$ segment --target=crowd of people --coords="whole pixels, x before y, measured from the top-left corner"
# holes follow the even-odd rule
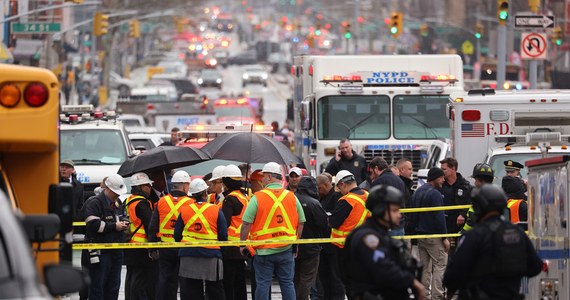
[[[482,163],[475,166],[472,175],[475,185],[457,172],[458,162],[452,158],[441,160],[441,168],[429,169],[426,184],[416,188],[412,179],[413,169],[410,159],[402,158],[393,167],[378,156],[368,162],[354,151],[349,140],[340,140],[338,153],[331,160],[323,173],[313,177],[300,166],[284,167],[274,162],[266,163],[262,169],[252,171],[247,164],[219,166],[201,179],[192,180],[186,171],[177,171],[168,179],[164,171],[131,175],[131,195],[122,202],[118,198],[128,191],[122,176],[113,173],[104,180],[98,194],[84,201],[78,197],[78,219],[86,222],[86,240],[91,243],[144,242],[163,243],[171,248],[84,251],[82,263],[91,276],[90,290],[81,292],[81,299],[118,299],[121,267],[126,264],[125,299],[177,299],[179,290],[181,299],[248,299],[246,273],[251,273],[251,299],[270,299],[273,276],[277,279],[283,299],[427,299],[449,299],[457,292],[461,299],[516,299],[521,276],[535,276],[543,266],[523,230],[511,223],[525,222],[528,215],[525,182],[518,176],[522,165],[513,161],[505,161],[506,174],[500,187],[493,184],[494,172],[490,166]],[[472,209],[446,210],[401,214],[400,207],[416,208],[460,205],[473,204]],[[62,161],[60,169],[62,180],[80,186],[73,176],[73,161]],[[462,238],[432,238],[402,239],[406,235],[430,235],[462,232]],[[331,243],[292,245],[296,239],[338,238]],[[205,246],[175,248],[180,241],[210,243]],[[244,241],[242,246],[220,246],[217,241]],[[276,242],[245,246],[247,240]],[[412,244],[417,247],[417,258],[411,255]],[[500,239],[509,234],[511,239]]]

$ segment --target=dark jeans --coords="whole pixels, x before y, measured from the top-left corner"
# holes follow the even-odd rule
[[[121,271],[123,260],[123,250],[101,250],[101,254],[99,256],[99,263],[89,265],[89,271],[91,282],[89,290],[89,299],[94,300],[114,300],[118,299],[121,280]]]
[[[325,300],[345,300],[345,292],[344,285],[341,279],[341,275],[337,255],[336,247],[332,245],[324,245],[328,248],[322,251],[320,256],[319,271],[319,278],[321,282]]]
[[[295,259],[295,269],[294,282],[297,300],[309,300],[311,288],[315,282],[317,276],[319,264],[319,255],[310,258],[302,259]]]
[[[223,282],[225,293],[225,298],[228,300],[247,300],[247,288],[245,278],[245,264],[244,260],[223,260],[223,270],[224,276]]]
[[[207,296],[208,300],[225,300],[225,296],[224,289],[223,280],[215,281],[207,281],[180,277],[181,292],[180,297],[181,300],[205,300],[204,289],[204,283],[205,281],[206,289],[205,293]]]
[[[158,280],[158,265],[156,264],[152,266],[131,266],[127,265],[127,270],[125,282],[125,300],[148,300],[155,299],[156,293],[156,287]]]
[[[253,260],[256,276],[256,281],[257,285],[255,293],[256,300],[265,300],[270,299],[270,290],[273,274],[275,273],[280,285],[282,297],[283,300],[295,300],[295,290],[293,281],[294,275],[294,261],[292,249],[285,250],[287,251],[269,255],[256,255]]]
[[[159,273],[156,300],[177,300],[178,284],[179,263],[179,259],[178,255],[179,249],[159,249],[159,258],[158,262],[159,268]]]

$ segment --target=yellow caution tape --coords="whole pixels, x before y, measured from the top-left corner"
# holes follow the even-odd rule
[[[460,210],[467,209],[471,208],[471,205],[458,205],[454,206],[442,206],[434,207],[412,208],[406,208],[400,209],[401,213],[423,212],[439,211],[444,210]],[[84,226],[87,224],[84,222],[73,222],[73,226]]]

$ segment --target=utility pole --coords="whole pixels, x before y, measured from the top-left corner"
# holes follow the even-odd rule
[[[358,20],[359,19],[360,11],[360,0],[354,0],[354,14],[353,18],[354,32],[354,50],[353,54],[357,55],[359,51],[358,50],[358,40],[360,36],[360,28]]]
[[[498,31],[497,52],[497,89],[504,89],[504,85],[506,77],[506,37],[507,39],[506,25],[509,15],[509,0],[497,0],[497,14],[499,21]]]
[[[536,59],[532,59],[529,63],[529,79],[530,89],[535,89],[537,88],[538,66],[538,62]],[[530,0],[528,1],[529,7],[530,9],[533,14],[538,14],[539,6],[540,8],[540,0]]]

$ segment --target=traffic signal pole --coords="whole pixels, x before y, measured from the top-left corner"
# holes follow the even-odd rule
[[[506,24],[509,17],[509,0],[497,0],[497,15],[499,22],[498,31],[497,54],[497,89],[504,89],[504,85],[506,77],[506,60],[507,56],[506,51],[506,38],[507,40]]]

